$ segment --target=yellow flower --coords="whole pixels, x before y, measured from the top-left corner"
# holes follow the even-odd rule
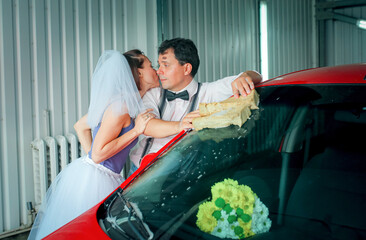
[[[236,180],[226,179],[223,181],[215,184],[211,189],[212,195],[212,199],[215,200],[220,197],[224,199],[226,203],[230,203],[230,206],[234,208],[240,208],[244,209],[247,214],[252,214],[253,210],[253,205],[255,200],[253,190],[252,192],[251,188],[245,185],[239,185]]]
[[[226,188],[226,187],[224,183],[223,182],[219,182],[217,183],[213,186],[211,188],[212,195],[212,199],[216,199],[220,197],[221,197],[223,191],[224,192]]]
[[[239,186],[241,190],[247,198],[246,200],[249,202],[254,204],[255,198],[254,192],[252,190],[249,186],[245,185],[241,185]]]
[[[251,231],[251,225],[252,221],[250,221],[246,223],[239,218],[238,220],[239,226],[243,228],[244,230],[245,237],[247,237],[255,235],[255,233]]]
[[[211,188],[212,195],[212,199],[214,200],[221,197],[222,198],[227,202],[229,203],[234,202],[239,200],[238,195],[238,188],[239,186],[237,181],[230,179],[225,179],[224,181],[217,183]]]
[[[251,188],[246,185],[240,185],[239,188],[239,199],[238,201],[239,207],[243,209],[245,213],[251,215],[253,212],[253,208],[255,200],[255,196]]]
[[[199,228],[203,231],[209,233],[211,233],[216,226],[217,225],[217,221],[213,215],[212,217],[213,212],[219,209],[215,205],[211,200],[210,202],[206,202],[200,205],[199,208],[197,215],[197,221],[196,223]]]
[[[227,185],[231,185],[235,187],[238,187],[239,186],[238,181],[231,179],[224,179],[224,181],[223,182]]]

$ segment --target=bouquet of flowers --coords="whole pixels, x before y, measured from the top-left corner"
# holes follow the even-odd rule
[[[241,239],[261,233],[268,232],[271,226],[271,221],[268,217],[268,209],[260,200],[248,185],[239,185],[237,181],[230,179],[225,179],[224,181],[216,183],[211,189],[212,195],[212,200],[202,203],[199,207],[196,224],[201,230],[221,238]]]

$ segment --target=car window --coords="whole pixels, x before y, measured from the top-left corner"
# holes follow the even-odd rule
[[[189,134],[155,163],[123,192],[123,196],[140,211],[143,219],[155,236],[165,237],[178,236],[183,239],[206,238],[214,237],[199,230],[196,225],[198,205],[211,198],[211,186],[220,181],[229,178],[251,187],[261,200],[269,209],[274,234],[283,234],[280,229],[285,229],[286,237],[299,237],[293,232],[293,228],[327,237],[334,237],[329,229],[343,226],[342,232],[357,228],[357,234],[365,232],[366,227],[362,218],[366,212],[365,204],[361,205],[366,195],[363,187],[366,182],[365,149],[357,138],[365,136],[366,119],[365,108],[360,105],[344,105],[334,101],[320,100],[323,93],[314,88],[274,88],[262,93],[259,109],[253,110],[250,118],[242,127],[232,126],[220,129],[207,129]],[[124,207],[115,202],[110,209],[117,215]]]

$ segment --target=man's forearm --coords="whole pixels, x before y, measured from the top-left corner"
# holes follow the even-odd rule
[[[144,132],[144,135],[149,136],[156,138],[162,138],[177,134],[181,131],[180,126],[180,122],[170,121],[166,121],[159,119],[151,119],[148,123]]]

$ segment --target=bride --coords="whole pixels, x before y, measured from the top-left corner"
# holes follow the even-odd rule
[[[88,114],[83,118],[87,120],[88,125],[92,130],[92,142],[87,155],[75,160],[59,173],[48,189],[34,223],[28,239],[41,239],[88,210],[106,197],[120,185],[124,180],[120,174],[128,156],[130,149],[136,144],[139,135],[143,134],[146,124],[155,116],[150,113],[151,109],[146,110],[141,99],[142,95],[150,88],[158,86],[158,77],[149,60],[141,51],[137,51],[141,56],[136,57],[136,50],[123,54],[117,51],[110,50],[104,52],[98,62],[92,77],[91,99]],[[143,81],[148,78],[151,81]]]

